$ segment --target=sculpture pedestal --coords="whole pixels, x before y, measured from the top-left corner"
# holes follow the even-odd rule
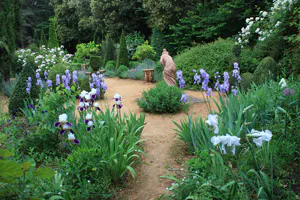
[[[152,82],[154,73],[154,69],[143,69],[144,75],[144,80],[147,82]]]

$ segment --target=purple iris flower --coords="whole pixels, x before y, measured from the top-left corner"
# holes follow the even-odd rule
[[[181,102],[186,103],[187,101],[187,95],[186,94],[182,94],[182,96],[180,100]]]
[[[211,96],[212,94],[212,88],[208,88],[206,94],[207,96]]]
[[[290,95],[293,95],[294,94],[294,90],[292,89],[290,89]]]
[[[215,90],[219,90],[220,85],[219,80],[217,80],[214,87]]]
[[[237,88],[234,88],[232,92],[235,97],[238,93],[238,92]]]
[[[29,94],[30,94],[30,88],[26,88],[26,93]]]
[[[185,82],[183,78],[179,79],[179,84],[180,88],[184,88],[185,84]]]
[[[52,87],[52,80],[47,80],[46,83],[48,86],[48,87]]]
[[[192,72],[196,73],[196,70],[194,69],[193,68]]]
[[[41,87],[42,88],[44,88],[44,86],[41,79],[37,79],[37,85]]]
[[[77,139],[76,139],[72,142],[75,144],[80,144],[80,141]]]
[[[179,80],[183,78],[182,72],[183,71],[179,70],[176,72],[177,78],[178,80],[179,78]]]
[[[37,77],[35,78],[40,79],[40,75],[37,71],[36,76]]]
[[[92,81],[90,84],[90,89],[94,88],[94,83]]]
[[[194,84],[199,84],[201,81],[200,75],[196,74],[194,76]]]
[[[73,81],[73,83],[76,83],[77,81],[78,76],[77,71],[73,71],[72,75]]]
[[[46,80],[48,77],[48,72],[46,71],[44,71],[44,76]]]
[[[58,73],[56,76],[56,86],[60,85],[60,75]]]
[[[105,82],[101,82],[101,86],[102,90],[106,91],[107,90],[107,86]]]
[[[68,78],[64,75],[62,75],[62,83],[65,84],[67,83],[66,79]]]
[[[234,62],[234,69],[240,70],[239,69],[239,67],[237,62]]]

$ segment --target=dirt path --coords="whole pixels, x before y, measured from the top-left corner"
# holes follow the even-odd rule
[[[174,114],[163,114],[159,115],[146,113],[146,121],[147,123],[142,134],[142,139],[146,139],[144,146],[147,157],[143,157],[143,164],[137,170],[137,179],[129,181],[125,189],[117,194],[116,199],[129,200],[153,200],[158,198],[165,193],[166,187],[170,186],[173,181],[159,178],[168,174],[172,174],[174,170],[182,170],[181,162],[176,162],[183,157],[184,151],[183,147],[175,134],[173,121],[179,122],[186,116],[184,112]],[[143,112],[136,103],[136,99],[141,97],[143,91],[155,86],[155,84],[132,80],[122,80],[115,78],[111,79],[104,79],[109,88],[105,96],[104,104],[112,106],[113,101],[108,98],[113,97],[115,93],[119,93],[122,97],[123,105],[124,103],[123,112],[132,111],[138,113]],[[189,110],[189,114],[195,113],[193,114],[198,117],[200,113],[205,116],[208,112],[204,103],[197,103],[190,106]],[[186,91],[187,95],[198,98],[202,98],[201,92]]]

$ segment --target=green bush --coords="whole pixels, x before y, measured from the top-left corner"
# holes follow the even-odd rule
[[[116,67],[117,69],[122,65],[129,66],[128,52],[126,42],[124,33],[122,33],[120,41],[120,46],[118,51],[118,55]]]
[[[240,45],[233,45],[232,50],[232,54],[233,52],[234,56],[239,57],[241,53],[241,49],[242,50]]]
[[[82,63],[71,63],[70,66],[70,71],[76,71],[74,70],[79,71],[82,69],[81,64]]]
[[[121,74],[125,72],[128,72],[129,70],[127,66],[122,65],[118,68],[117,72],[117,76],[121,78]]]
[[[240,84],[242,89],[245,91],[246,91],[251,87],[251,83],[255,82],[255,77],[252,73],[248,72],[241,74],[241,76],[242,80]]]
[[[262,83],[266,80],[273,79],[275,78],[277,74],[276,73],[276,65],[277,65],[275,61],[272,57],[267,57],[263,59],[257,67],[254,72],[254,75],[256,79],[257,84],[258,83]]]
[[[142,95],[142,98],[137,101],[138,104],[140,108],[142,108],[145,112],[158,113],[173,113],[178,112],[181,108],[181,104],[180,100],[182,95],[182,91],[178,88],[174,86],[169,86],[164,82],[159,82],[156,86],[156,88],[152,88],[148,91],[144,91]]]
[[[156,53],[153,48],[153,47],[149,45],[147,40],[146,39],[145,43],[137,47],[136,51],[132,58],[135,59],[139,60],[140,61],[146,59],[154,59],[156,55]]]
[[[112,78],[117,76],[117,75],[115,71],[106,71],[104,74],[105,77]]]
[[[144,41],[144,36],[141,35],[140,32],[135,31],[135,32],[132,33],[127,35],[126,38],[126,42],[128,50],[129,57],[131,58],[134,54],[135,53],[138,46],[144,43],[145,39]]]
[[[105,70],[108,71],[115,71],[116,67],[114,66],[116,66],[116,62],[112,60],[110,61],[108,61],[105,66]]]
[[[130,61],[129,64],[129,68],[131,69],[136,67],[139,63],[140,62],[134,61]]]
[[[253,73],[258,65],[259,65],[260,60],[256,52],[249,48],[243,48],[239,57],[239,66],[242,73],[248,72]]]
[[[30,62],[28,62],[24,67],[21,73],[21,75],[17,83],[10,99],[8,108],[11,115],[15,115],[19,113],[20,113],[20,109],[24,108],[24,100],[38,97],[38,89],[36,85],[36,78],[34,68],[34,63]],[[32,85],[31,90],[29,95],[26,91],[27,83],[28,76],[32,78]]]
[[[68,175],[65,180],[66,185],[72,185],[72,189],[74,194],[78,192],[75,191],[81,192],[80,198],[90,199],[88,198],[95,199],[106,199],[111,197],[110,189],[111,183],[111,178],[109,174],[105,168],[104,156],[102,153],[102,151],[97,148],[80,147],[74,151],[68,157],[66,161],[65,168]],[[82,192],[85,184],[87,188]]]
[[[163,69],[160,63],[161,62],[157,62],[155,65],[154,72],[154,81],[157,82],[162,81],[163,79]]]
[[[103,47],[104,57],[104,63],[106,63],[110,61],[115,59],[116,55],[115,57],[115,50],[116,50],[114,42],[111,38],[107,37],[109,38],[106,38],[103,44],[102,49]]]
[[[66,68],[67,70],[67,65],[62,63],[59,63],[55,65],[50,69],[50,71],[48,75],[48,78],[50,81],[51,79],[54,86],[56,82],[56,75],[59,74],[60,74],[60,77],[65,74]]]
[[[193,78],[194,74],[192,71],[193,69],[202,68],[213,77],[214,73],[218,71],[222,73],[227,70],[232,70],[232,62],[235,58],[232,52],[232,48],[234,44],[234,42],[230,40],[219,39],[219,40],[213,43],[202,45],[189,49],[175,57],[174,61],[175,61],[178,70],[182,70],[186,83],[186,87],[191,87],[194,81]]]
[[[102,58],[101,56],[90,56],[90,64],[92,68],[94,71],[98,71],[100,67],[101,67],[103,63]]]
[[[39,46],[42,47],[44,44],[46,47],[47,43],[47,40],[44,32],[42,29],[41,34]]]
[[[84,76],[79,78],[78,76],[78,82],[81,90],[91,91],[90,90],[90,81],[88,76]]]

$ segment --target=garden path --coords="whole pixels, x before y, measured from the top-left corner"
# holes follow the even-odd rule
[[[115,199],[128,200],[150,200],[158,199],[161,195],[165,193],[167,187],[171,185],[172,181],[160,178],[160,176],[164,176],[170,174],[183,170],[183,162],[185,159],[185,150],[183,144],[178,139],[175,134],[173,121],[179,122],[187,115],[183,112],[175,114],[146,114],[146,125],[142,134],[142,139],[145,139],[144,145],[144,149],[147,155],[142,158],[143,164],[140,165],[137,170],[137,178],[129,181],[126,185],[126,188],[119,192],[118,193]],[[142,92],[156,86],[155,84],[142,81],[127,79],[127,80],[115,78],[106,78],[105,81],[108,86],[108,90],[103,101],[98,102],[112,107],[114,101],[110,99],[117,93],[121,95],[123,105],[122,112],[133,112],[138,113],[142,112],[135,100],[142,97]],[[190,106],[189,110],[189,114],[194,114],[195,117],[200,115],[207,116],[207,111],[205,103],[195,103]],[[201,92],[191,91],[184,91],[189,96],[197,98],[202,98]]]

